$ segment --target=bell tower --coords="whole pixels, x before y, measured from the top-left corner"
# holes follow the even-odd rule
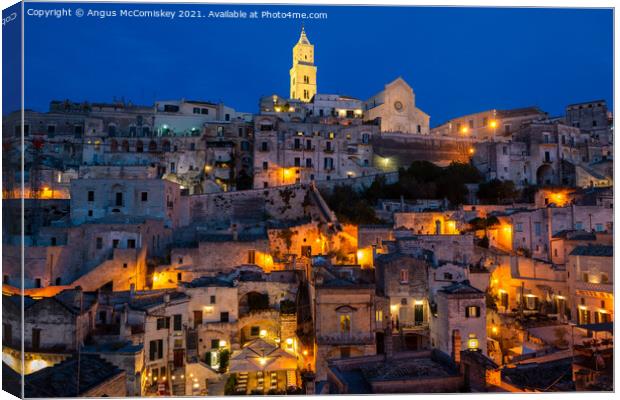
[[[293,62],[290,71],[290,99],[298,99],[304,102],[309,102],[317,92],[317,84],[316,80],[317,68],[314,64],[314,46],[309,42],[303,24],[299,40],[293,48]]]

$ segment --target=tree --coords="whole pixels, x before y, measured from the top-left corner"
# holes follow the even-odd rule
[[[488,182],[482,183],[479,185],[478,198],[490,204],[502,204],[513,200],[518,196],[518,192],[515,187],[514,183],[511,181],[502,181],[498,179],[494,179]]]

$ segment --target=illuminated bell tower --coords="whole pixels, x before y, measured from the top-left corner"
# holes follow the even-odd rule
[[[317,84],[316,80],[317,68],[314,64],[314,47],[309,41],[306,35],[303,25],[300,37],[293,49],[293,64],[290,70],[290,99],[298,99],[304,102],[309,102],[317,92]]]

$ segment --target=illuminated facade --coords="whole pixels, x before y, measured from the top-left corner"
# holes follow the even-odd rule
[[[308,39],[303,26],[300,37],[293,49],[293,63],[290,72],[290,98],[300,100],[303,102],[310,102],[317,92],[317,68],[314,64],[314,47]]]

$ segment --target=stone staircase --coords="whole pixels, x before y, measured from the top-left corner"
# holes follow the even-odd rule
[[[170,380],[172,396],[186,396],[186,381],[187,377],[185,375],[185,370],[184,366],[179,368],[175,368],[172,372],[172,375],[176,376],[174,380]]]

